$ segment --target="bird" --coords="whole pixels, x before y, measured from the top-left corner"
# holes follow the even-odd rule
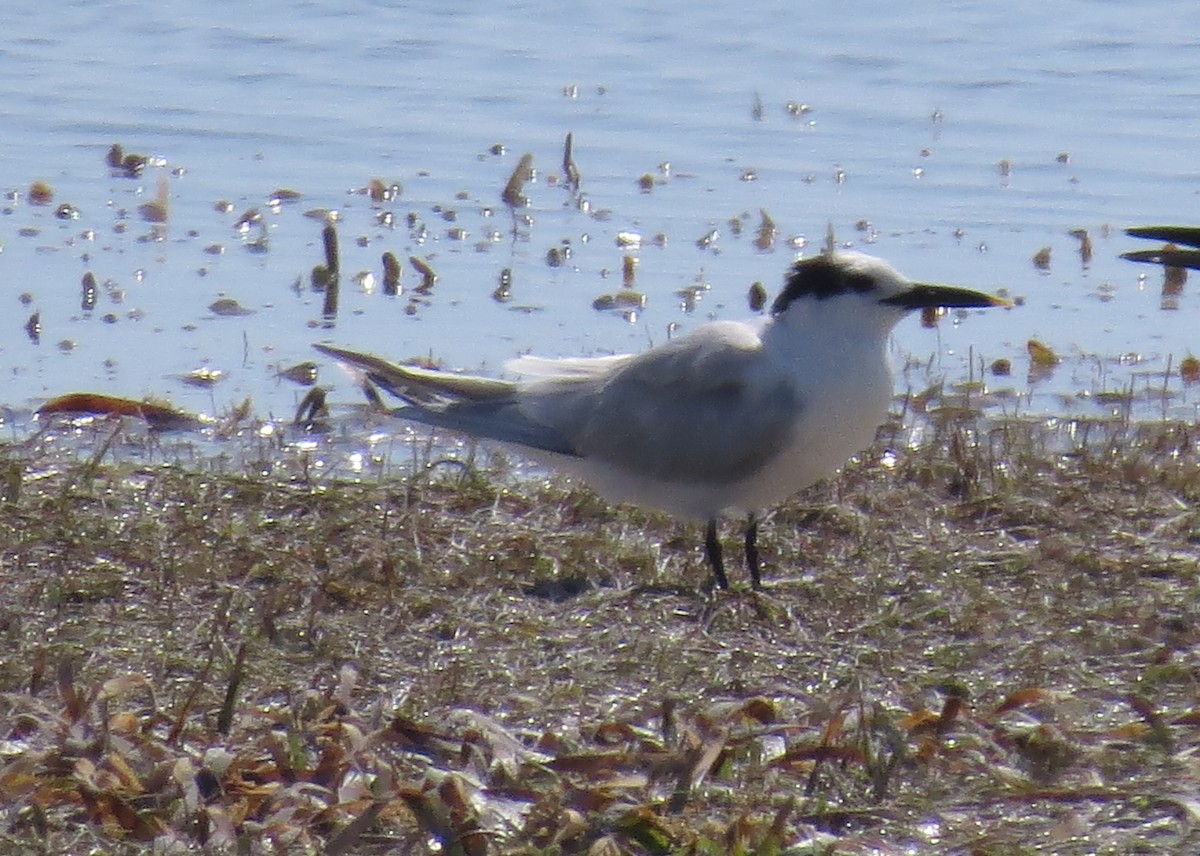
[[[1155,263],[1170,267],[1185,268],[1200,270],[1200,227],[1172,226],[1145,226],[1125,229],[1128,236],[1169,242],[1162,249],[1129,251],[1121,254],[1121,258],[1138,262]],[[1183,249],[1175,245],[1184,245],[1190,249]]]
[[[397,364],[370,354],[318,342],[313,346],[405,402],[391,413],[411,421],[515,447],[531,460],[578,476],[607,499],[652,508],[705,524],[705,555],[718,589],[729,588],[717,520],[728,514],[746,515],[745,560],[753,589],[763,586],[757,539],[759,513],[827,476],[873,442],[893,400],[893,378],[886,345],[893,327],[910,312],[930,307],[1011,307],[1006,299],[961,287],[913,282],[881,258],[843,249],[794,261],[769,312],[746,321],[712,320],[636,354],[556,359],[525,355],[504,364],[517,380],[466,375]]]

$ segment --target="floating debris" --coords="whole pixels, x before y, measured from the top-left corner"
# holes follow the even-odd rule
[[[1164,275],[1162,289],[1163,298],[1177,297],[1181,294],[1188,278],[1187,268],[1164,262]],[[1164,259],[1171,259],[1181,252],[1179,247],[1172,243],[1167,243],[1162,250]]]
[[[354,275],[353,280],[362,292],[369,294],[374,292],[376,284],[374,273],[368,270],[362,270]]]
[[[339,275],[339,250],[336,230],[332,223],[327,223],[322,230],[322,242],[325,262],[314,266],[311,272],[311,281],[313,289],[325,293],[322,315],[327,319],[335,318],[337,311]]]
[[[255,207],[247,210],[234,221],[233,229],[240,234],[246,234],[254,227],[262,224],[263,218],[259,209]]]
[[[335,273],[330,271],[324,263],[319,263],[312,268],[310,275],[310,280],[313,290],[318,291],[325,291],[331,284],[336,282],[337,278]]]
[[[754,312],[761,312],[764,308],[768,299],[768,293],[766,288],[761,281],[756,281],[751,284],[748,293],[748,300],[749,308]]]
[[[681,299],[681,308],[687,313],[692,313],[703,294],[711,290],[711,285],[705,280],[704,273],[700,272],[692,284],[676,290],[675,295]]]
[[[50,400],[36,410],[35,415],[39,417],[52,414],[64,414],[132,417],[144,420],[153,428],[159,430],[178,430],[191,429],[203,424],[204,420],[199,416],[153,401],[139,401],[96,393],[70,393]]]
[[[42,329],[40,319],[40,311],[34,311],[27,320],[24,326],[25,331],[32,344],[36,345],[40,344],[40,338]]]
[[[546,256],[546,261],[547,265],[553,268],[558,268],[568,261],[573,256],[573,251],[568,241],[564,239],[561,245],[548,249]]]
[[[1027,351],[1030,357],[1032,365],[1039,368],[1049,368],[1057,365],[1061,362],[1059,356],[1048,346],[1035,339],[1030,339],[1027,343]]]
[[[492,299],[499,303],[507,303],[511,301],[512,297],[512,269],[507,267],[501,270],[499,277],[499,283],[492,293]]]
[[[402,185],[398,182],[388,182],[379,178],[372,178],[366,187],[357,192],[368,196],[374,203],[389,202],[399,198],[402,192]]]
[[[215,315],[221,317],[234,317],[254,314],[255,310],[243,306],[234,298],[223,297],[218,299],[209,305],[208,309]]]
[[[140,154],[124,152],[123,147],[118,143],[113,143],[106,155],[106,163],[114,173],[130,178],[136,178],[140,176],[146,167],[151,161],[149,157]]]
[[[327,323],[331,322],[336,318],[338,311],[340,284],[339,277],[335,274],[328,279],[323,293],[322,318]]]
[[[43,181],[36,181],[31,184],[27,194],[27,199],[30,205],[43,206],[50,204],[53,200],[54,192],[51,185]]]
[[[283,203],[293,203],[299,201],[303,195],[301,192],[288,188],[278,188],[269,195],[268,204],[276,205]]]
[[[529,199],[522,193],[525,183],[533,180],[534,176],[532,153],[525,153],[512,173],[502,192],[502,198],[505,203],[514,208],[527,206]]]
[[[329,223],[338,223],[341,219],[341,212],[337,209],[322,207],[319,207],[305,210],[302,215],[307,219],[317,220]]]
[[[427,261],[414,255],[409,257],[410,264],[422,276],[422,283],[416,290],[422,294],[426,294],[430,292],[437,281],[438,277],[437,273]]]
[[[395,296],[401,293],[402,268],[397,258],[391,251],[382,253],[382,262],[384,274],[383,281],[383,291],[385,295]]]
[[[312,386],[317,380],[319,368],[317,363],[313,361],[306,361],[281,369],[276,372],[276,377],[304,386]]]
[[[637,257],[632,255],[625,255],[622,260],[622,278],[623,286],[627,288],[632,288],[635,282],[637,269],[639,261]]]
[[[647,299],[645,294],[631,290],[624,290],[613,294],[603,294],[593,300],[592,308],[598,311],[633,309],[641,310],[645,307]]]
[[[332,275],[336,276],[340,268],[340,261],[337,232],[332,223],[325,225],[322,231],[322,239],[326,266]]]
[[[1093,243],[1087,230],[1082,228],[1071,230],[1069,234],[1074,237],[1079,241],[1079,251],[1082,267],[1087,268],[1092,260],[1094,252]]]
[[[577,166],[573,158],[573,134],[569,132],[566,135],[564,145],[563,163],[562,165],[564,177],[567,184],[574,189],[579,189],[581,182],[581,176]]]
[[[81,309],[85,312],[91,312],[95,307],[97,296],[97,284],[95,276],[91,271],[87,271],[82,277],[81,286]]]
[[[642,241],[642,237],[640,233],[629,231],[621,231],[616,234],[615,242],[618,247],[629,249],[636,249],[640,247]]]
[[[266,224],[263,222],[260,226],[260,230],[257,236],[242,243],[243,248],[248,252],[255,254],[266,254],[269,250],[270,242]]]
[[[760,209],[760,224],[755,238],[753,242],[755,248],[761,252],[773,251],[777,233],[777,225],[765,209]]]
[[[1200,359],[1190,354],[1182,359],[1180,363],[1180,376],[1184,383],[1191,385],[1200,382]]]
[[[167,173],[159,173],[157,180],[156,196],[151,200],[138,206],[139,214],[145,222],[158,224],[167,222],[169,215],[169,191]]]
[[[201,367],[190,371],[180,376],[180,380],[187,385],[200,388],[211,388],[217,384],[225,376],[225,372],[221,370],[208,367]]]

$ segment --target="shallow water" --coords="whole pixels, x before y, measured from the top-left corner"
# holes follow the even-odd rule
[[[11,438],[27,435],[30,411],[50,397],[76,390],[165,398],[185,410],[221,414],[248,397],[260,418],[289,418],[306,389],[277,377],[277,370],[314,357],[309,343],[324,340],[397,357],[429,356],[450,366],[490,371],[523,350],[561,356],[635,350],[712,317],[744,317],[752,281],[773,289],[796,252],[814,253],[831,226],[839,241],[883,256],[914,278],[1007,290],[1024,305],[926,329],[909,320],[896,332],[896,354],[921,366],[900,374],[898,393],[942,377],[956,381],[1002,357],[1013,362],[1012,376],[987,378],[1004,412],[1195,416],[1197,395],[1169,372],[1200,345],[1193,285],[1163,307],[1161,272],[1116,258],[1137,245],[1120,228],[1150,222],[1197,222],[1195,144],[1200,132],[1200,32],[1188,3],[917,3],[851,16],[845,8],[759,4],[747,10],[585,3],[567,14],[515,2],[413,9],[360,1],[337,4],[11,3],[0,10],[0,113],[5,131],[0,297],[9,307],[0,340],[0,401]],[[336,320],[326,321],[308,276],[321,257],[320,221],[304,215],[315,208],[339,211],[343,291]],[[439,275],[430,295],[414,294],[419,275],[405,262],[403,295],[382,294],[380,254],[426,258]],[[624,256],[638,258],[635,286],[647,299],[636,314],[592,309],[596,297],[619,290]],[[510,212],[499,193],[523,152],[532,152],[539,178],[526,188],[530,206]],[[111,172],[103,158],[112,142],[164,160],[134,179]],[[584,201],[557,182],[565,133],[573,132]],[[1051,345],[1063,362],[1045,377],[1029,378],[1028,339]],[[137,209],[153,197],[161,176],[169,183],[169,217],[160,227],[145,221]],[[358,392],[330,365],[319,374],[335,403],[358,401]],[[404,185],[399,200],[377,203],[356,192],[375,177]],[[777,223],[778,239],[768,252],[753,245],[762,209]],[[181,376],[204,366],[224,373],[211,388],[187,385]],[[31,206],[26,193],[36,179],[54,186],[52,205]],[[100,283],[94,308],[83,309],[80,280],[90,270]],[[207,307],[230,297],[254,313],[224,318]],[[239,235],[233,223],[256,206],[265,224]],[[1084,265],[1073,229],[1087,229],[1095,255]],[[698,281],[711,286],[692,307],[676,293]],[[513,275],[509,301],[492,298],[505,268]],[[281,187],[302,196],[273,210],[267,200]],[[620,232],[641,233],[641,249],[618,247]],[[1050,270],[1037,271],[1031,257],[1051,246]],[[78,207],[78,220],[54,217],[62,201]],[[36,343],[23,328],[36,311],[42,328]],[[570,250],[560,267],[547,264],[551,249]],[[1133,399],[1098,394],[1132,389]]]

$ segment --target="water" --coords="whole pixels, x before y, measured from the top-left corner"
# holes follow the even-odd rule
[[[0,12],[0,116],[5,138],[0,184],[8,193],[0,220],[0,298],[8,308],[0,333],[0,405],[13,439],[27,435],[31,410],[51,397],[77,390],[163,398],[188,411],[221,414],[248,397],[258,418],[289,418],[306,389],[277,377],[277,370],[314,357],[309,343],[324,340],[398,357],[428,356],[454,367],[491,371],[522,350],[564,356],[636,350],[712,317],[744,317],[752,281],[774,289],[797,251],[813,253],[831,225],[840,241],[884,256],[914,278],[1007,290],[1024,305],[926,329],[910,320],[897,331],[895,350],[924,368],[901,374],[901,387],[962,378],[1001,357],[1013,362],[1012,376],[988,378],[1006,411],[1095,415],[1132,406],[1095,393],[1135,389],[1134,415],[1194,417],[1197,394],[1167,372],[1200,346],[1193,286],[1163,309],[1160,271],[1116,259],[1139,244],[1119,233],[1128,224],[1197,221],[1195,143],[1200,132],[1200,32],[1190,3],[917,3],[854,14],[848,7],[758,4],[743,9],[586,3],[562,13],[519,1],[417,8],[353,0],[343,3],[9,3]],[[327,324],[308,275],[320,258],[320,221],[304,215],[313,209],[338,209],[343,271],[339,316]],[[428,297],[412,294],[419,277],[405,270],[405,295],[386,297],[378,284],[383,251],[428,259],[439,279]],[[623,256],[637,256],[636,286],[647,300],[635,317],[592,309],[594,298],[620,289]],[[512,213],[500,200],[501,189],[523,152],[532,152],[539,179],[526,188],[530,206]],[[103,158],[112,142],[166,161],[135,179],[112,174]],[[555,181],[566,132],[573,132],[586,205]],[[232,224],[252,206],[262,210],[269,249],[253,253]],[[1064,362],[1046,377],[1030,380],[1026,343],[1032,337],[1056,349]],[[169,221],[157,228],[138,215],[164,175],[169,186]],[[380,205],[355,192],[375,177],[404,184],[401,198]],[[320,372],[336,403],[358,399],[354,387],[328,364]],[[768,253],[752,244],[762,209],[778,224],[779,238]],[[186,385],[180,377],[203,366],[225,373],[211,389]],[[232,297],[255,314],[220,318],[207,308],[220,297]],[[90,269],[102,284],[93,310],[81,306],[80,279]],[[54,204],[32,207],[25,194],[36,179],[54,186]],[[280,187],[299,191],[302,199],[271,210],[266,200]],[[675,292],[698,281],[711,286],[691,308]],[[505,268],[513,272],[510,302],[491,297]],[[1085,266],[1074,229],[1087,229],[1096,253]],[[1030,259],[1044,245],[1052,248],[1050,271],[1037,271]],[[648,239],[634,252],[616,245],[625,230]],[[78,220],[55,219],[61,201],[79,207]],[[40,342],[23,329],[33,312],[41,314]],[[555,248],[571,251],[559,268],[546,263]],[[718,238],[703,249],[695,241],[714,229]]]

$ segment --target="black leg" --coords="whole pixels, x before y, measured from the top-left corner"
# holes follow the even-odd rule
[[[715,577],[717,588],[728,589],[728,580],[724,568],[721,544],[718,539],[717,528],[717,521],[714,517],[708,521],[706,530],[705,551]]]
[[[752,513],[748,515],[745,536],[745,554],[747,566],[754,590],[761,589],[760,562],[757,544],[758,518]]]

